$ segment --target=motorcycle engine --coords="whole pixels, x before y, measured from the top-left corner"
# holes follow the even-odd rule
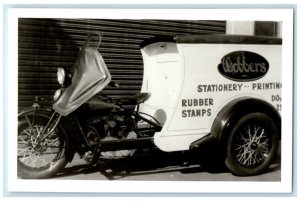
[[[94,126],[88,126],[87,138],[90,144],[93,145],[97,144],[100,141],[106,141],[126,139],[135,139],[138,137],[136,133],[132,130],[134,124],[132,120],[132,119],[121,116],[114,115],[114,116],[103,117],[95,119],[89,122]],[[123,150],[113,151],[101,152],[101,157],[109,159],[120,158],[128,156],[132,156],[135,152],[136,150],[134,149],[132,150]]]
[[[132,156],[136,151],[136,149],[133,149],[129,150],[121,150],[113,151],[101,152],[101,156],[104,158],[110,159],[126,157],[127,156]],[[137,134],[133,131],[129,132],[126,138],[127,139],[135,139],[137,138]],[[118,138],[108,136],[101,140],[102,141],[118,140]]]

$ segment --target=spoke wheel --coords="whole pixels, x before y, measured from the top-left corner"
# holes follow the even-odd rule
[[[234,151],[236,156],[236,160],[242,165],[246,167],[254,167],[259,164],[263,162],[269,155],[272,147],[271,146],[271,137],[269,133],[265,132],[265,130],[262,126],[255,124],[257,123],[251,123],[253,124],[248,124],[248,126],[239,130],[236,136],[234,144]]]
[[[266,170],[269,166],[275,156],[277,152],[278,146],[278,140],[279,132],[276,125],[274,123],[271,118],[264,114],[260,113],[252,113],[245,116],[238,121],[232,130],[229,137],[227,150],[227,154],[226,165],[234,174],[239,175],[252,175],[259,174]]]
[[[18,137],[18,159],[26,166],[32,168],[45,168],[60,155],[63,148],[64,148],[59,137],[55,131],[53,131],[50,133],[48,138],[41,142],[39,140],[40,135],[43,131],[43,125],[35,125],[33,129],[35,130],[37,134],[32,133],[32,129],[28,128],[21,131]]]
[[[66,148],[66,143],[65,136],[63,133],[63,129],[58,126],[55,130],[49,128],[45,130],[46,125],[49,120],[46,116],[42,115],[36,115],[35,120],[32,122],[33,116],[28,114],[26,117],[20,117],[18,125],[18,143],[17,147],[18,149],[17,153],[18,167],[18,176],[22,178],[30,178],[34,179],[39,178],[46,178],[54,175],[66,165],[67,161],[65,156]],[[42,136],[48,136],[44,139],[42,139]]]

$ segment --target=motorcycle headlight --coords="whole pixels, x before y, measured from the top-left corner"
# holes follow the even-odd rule
[[[58,89],[55,93],[53,97],[54,101],[57,101],[58,100],[62,93],[62,89]]]
[[[64,68],[58,68],[57,73],[57,79],[59,84],[62,85],[64,84],[66,75]]]

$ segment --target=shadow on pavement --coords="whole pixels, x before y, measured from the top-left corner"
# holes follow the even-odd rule
[[[116,180],[131,176],[138,176],[164,173],[179,172],[182,174],[190,174],[201,173],[220,174],[229,172],[225,165],[218,160],[215,153],[205,151],[201,149],[201,153],[206,153],[200,156],[198,152],[176,152],[168,153],[157,151],[152,151],[146,154],[139,156],[131,157],[120,159],[112,159],[100,160],[98,164],[93,166],[86,164],[76,165],[71,167],[65,168],[63,172],[56,176],[56,179],[62,177],[80,175],[86,175],[98,172],[103,175],[109,180]],[[266,173],[274,172],[280,170],[281,158],[279,153],[278,156]]]

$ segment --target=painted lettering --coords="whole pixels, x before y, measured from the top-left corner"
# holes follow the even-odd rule
[[[211,116],[211,109],[190,109],[186,110],[182,110],[182,116],[183,118],[192,117],[196,117]]]
[[[268,83],[252,83],[252,90],[270,90],[281,89],[282,87],[282,83],[278,82],[272,82]]]
[[[207,98],[203,99],[182,99],[182,107],[200,106],[209,106],[213,105],[213,99],[211,98]]]
[[[198,91],[199,93],[206,92],[220,92],[237,91],[241,91],[243,84],[212,84],[210,85],[198,85]]]
[[[234,62],[232,61],[231,57],[227,56],[222,59],[222,64],[224,72],[229,73],[235,74],[240,73],[250,73],[248,72],[255,73],[265,73],[267,69],[265,63],[247,63],[246,58],[245,56],[241,57],[238,56]]]
[[[228,54],[221,58],[221,62],[218,66],[218,70],[220,74],[228,79],[235,81],[245,82],[259,79],[266,75],[266,72],[267,74],[269,68],[269,64],[267,60],[262,56],[256,53],[247,51],[236,51]]]

